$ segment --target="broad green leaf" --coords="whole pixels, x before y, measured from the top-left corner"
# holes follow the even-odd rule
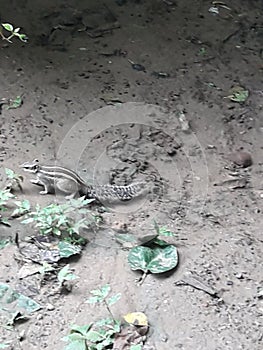
[[[58,279],[60,283],[64,283],[62,282],[66,281],[74,280],[78,277],[75,274],[71,273],[70,266],[69,264],[65,266],[59,271],[58,275]]]
[[[92,325],[92,323],[88,324],[90,325],[77,326],[79,325],[72,325],[71,329],[71,333],[73,334],[75,333],[79,333],[83,335],[84,336],[86,336],[86,334],[90,329]]]
[[[14,28],[13,28],[12,24],[6,23],[2,23],[2,25],[4,28],[5,29],[8,31],[12,32]]]
[[[71,333],[62,339],[69,342],[70,342],[82,340],[85,340],[86,334],[82,334],[78,332],[73,332]]]
[[[108,306],[110,306],[116,303],[121,297],[121,293],[119,293],[109,298],[107,301]]]
[[[153,273],[160,273],[168,271],[172,269],[177,266],[178,262],[178,256],[176,247],[172,246],[173,245],[169,245],[164,247],[157,247],[151,248],[142,246],[138,246],[131,249],[128,256],[128,261],[130,266],[132,270],[141,270],[145,272],[149,271]]]
[[[21,294],[12,289],[9,285],[2,283],[0,283],[0,299],[1,311],[5,310],[4,311],[10,314],[10,313],[14,313],[19,311],[20,313],[27,314],[33,313],[41,308],[41,306],[32,299]]]
[[[86,342],[85,339],[79,339],[81,340],[76,340],[71,342],[66,346],[65,346],[63,350],[87,350]]]
[[[95,331],[91,330],[86,334],[86,340],[87,340],[94,343],[102,341],[104,338],[104,337],[99,331]]]
[[[142,345],[138,344],[136,345],[131,345],[130,350],[142,350]]]
[[[81,252],[81,247],[77,245],[74,245],[65,241],[60,241],[58,244],[58,246],[61,258],[67,258],[73,255],[80,254]]]

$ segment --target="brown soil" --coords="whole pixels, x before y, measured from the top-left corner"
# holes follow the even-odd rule
[[[114,293],[121,292],[122,298],[111,308],[116,318],[132,311],[145,311],[151,325],[145,349],[223,350],[262,349],[262,289],[262,202],[263,198],[262,167],[263,107],[262,76],[262,1],[233,1],[225,3],[230,9],[218,6],[219,14],[209,12],[212,1],[163,1],[159,0],[95,1],[38,1],[5,1],[1,6],[1,21],[13,23],[30,37],[27,45],[14,40],[13,44],[0,42],[0,62],[1,98],[10,99],[23,94],[23,104],[20,108],[7,110],[3,104],[1,114],[1,165],[20,172],[18,164],[37,158],[44,163],[58,162],[75,170],[86,179],[94,179],[99,183],[126,183],[144,179],[151,184],[151,194],[137,201],[109,207],[109,212],[104,215],[108,228],[87,235],[90,241],[79,260],[70,263],[80,278],[69,295],[52,295],[52,283],[45,285],[35,298],[44,307],[26,322],[16,326],[14,332],[1,328],[1,342],[11,341],[13,349],[63,349],[65,343],[60,339],[67,334],[72,323],[85,324],[107,315],[106,310],[84,303],[90,291],[109,282]],[[114,227],[124,223],[136,237],[154,233],[153,219],[178,235],[169,241],[177,246],[180,256],[179,268],[167,277],[149,275],[140,287],[136,283],[137,273],[130,270],[127,261],[128,252],[115,242]],[[0,281],[15,287],[22,282],[18,279],[19,265],[14,258],[17,248],[12,245],[0,251]],[[39,187],[31,185],[26,175],[23,187],[25,193],[16,195],[42,205],[55,202],[55,195],[39,196]],[[176,285],[189,271],[218,292],[219,299],[188,285]],[[1,226],[1,238],[28,235],[33,230],[21,225],[17,219],[10,228]],[[249,98],[243,103],[233,102],[227,97],[232,86],[241,86],[249,91]],[[233,154],[241,150],[252,155],[253,164],[247,167],[233,164]]]

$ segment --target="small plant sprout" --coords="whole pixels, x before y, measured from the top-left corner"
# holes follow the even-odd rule
[[[38,269],[40,270],[38,270],[41,275],[44,276],[46,273],[54,271],[56,269],[53,266],[46,262],[43,262],[41,267]]]
[[[0,35],[2,38],[2,39],[11,43],[12,43],[11,39],[14,37],[16,37],[23,42],[27,42],[28,38],[27,38],[26,34],[24,34],[20,33],[20,28],[14,28],[12,24],[8,23],[3,23],[1,24],[4,29],[5,30],[8,32],[8,36],[6,36],[3,34],[3,30],[1,27],[0,30]]]
[[[95,323],[91,323],[88,325],[81,326],[75,325],[71,326],[70,334],[61,339],[69,343],[63,350],[97,350],[112,349],[114,342],[114,337],[120,330],[120,322],[115,320],[107,319],[103,319]]]
[[[70,266],[69,264],[65,266],[58,272],[58,275],[57,275],[60,286],[61,287],[63,287],[65,283],[65,282],[69,282],[77,279],[78,277],[78,276],[74,274],[70,268]]]
[[[15,205],[16,204],[18,208],[14,210],[12,214],[11,215],[12,218],[16,218],[24,215],[28,213],[29,213],[30,209],[31,206],[29,201],[27,200],[23,200],[21,201],[15,201]]]
[[[7,210],[6,205],[9,200],[14,198],[15,197],[10,191],[10,189],[6,189],[4,190],[0,190],[0,212],[6,211]]]
[[[19,108],[23,104],[23,100],[22,96],[16,96],[16,98],[14,99],[10,99],[8,105],[7,107],[6,105],[6,109],[8,110],[11,109],[15,109]]]
[[[111,312],[110,307],[111,306],[117,302],[120,298],[121,297],[121,293],[118,293],[114,295],[111,297],[107,298],[111,290],[111,289],[110,285],[107,284],[98,289],[90,291],[90,292],[93,296],[88,299],[87,302],[87,303],[91,304],[102,303],[103,302],[112,318],[113,320],[114,318],[114,317]]]
[[[21,184],[23,180],[23,176],[14,172],[14,171],[8,168],[5,168],[5,173],[7,177],[7,182],[5,188],[8,189],[12,190],[15,187],[19,188],[19,189],[22,193],[22,188]]]
[[[110,310],[110,306],[117,302],[122,294],[119,293],[109,298],[108,296],[112,288],[107,284],[98,289],[91,291],[92,297],[87,300],[87,303],[94,304],[103,302],[111,316],[111,318],[105,318],[93,323],[83,326],[73,325],[69,335],[63,338],[63,340],[69,343],[63,350],[97,350],[112,349],[114,346],[115,336],[120,332],[121,328],[121,322],[115,319],[114,318]]]
[[[177,235],[171,231],[170,230],[165,227],[167,226],[159,226],[155,220],[154,222],[154,227],[158,235],[160,236],[169,237],[173,237]]]

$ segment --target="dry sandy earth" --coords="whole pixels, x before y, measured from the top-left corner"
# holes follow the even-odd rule
[[[80,260],[71,263],[80,278],[70,294],[63,296],[51,296],[46,286],[35,298],[43,304],[43,309],[32,316],[29,321],[16,327],[16,332],[1,329],[2,341],[12,340],[12,349],[63,349],[62,336],[66,335],[71,323],[86,324],[106,315],[104,309],[84,304],[90,290],[109,283],[114,292],[122,292],[122,299],[112,307],[116,318],[130,311],[145,311],[151,325],[145,349],[223,350],[262,349],[263,330],[262,325],[263,310],[262,299],[263,282],[262,269],[262,208],[263,192],[262,171],[263,122],[262,61],[262,1],[225,1],[230,10],[219,6],[219,14],[210,13],[211,1],[184,0],[70,1],[38,1],[1,1],[1,20],[23,28],[29,37],[27,45],[16,41],[12,44],[0,43],[0,68],[1,98],[9,99],[23,94],[23,104],[20,108],[7,110],[3,106],[1,114],[1,164],[17,171],[19,163],[37,158],[44,162],[59,162],[76,170],[86,179],[94,178],[101,183],[123,183],[144,179],[152,183],[152,194],[137,202],[113,207],[106,217],[109,228],[89,236],[90,240]],[[153,218],[178,234],[172,241],[178,248],[181,260],[178,269],[166,277],[149,275],[141,287],[136,285],[137,274],[131,271],[127,262],[127,252],[116,243],[111,225],[115,222],[126,223],[130,231],[139,237],[153,232]],[[14,245],[0,251],[0,280],[16,287],[19,267],[13,256],[16,250]],[[189,270],[218,291],[220,298],[215,298],[193,287],[175,285]],[[41,204],[52,203],[56,198],[51,195],[44,197],[38,195],[39,188],[32,186],[26,177],[23,195],[17,195]],[[229,153],[242,149],[253,155],[253,165],[247,168],[233,168]],[[226,98],[231,86],[242,85],[251,93],[245,103],[235,103]],[[11,228],[1,226],[1,238],[19,233],[23,236],[31,232],[13,221]],[[240,180],[239,185],[222,181],[233,178],[233,171]],[[129,60],[146,67],[144,71],[134,69]],[[190,126],[189,130],[182,119],[182,111]],[[19,334],[24,331],[24,339],[19,342]]]

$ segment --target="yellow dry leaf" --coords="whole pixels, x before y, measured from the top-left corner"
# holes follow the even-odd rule
[[[137,326],[148,326],[148,322],[147,317],[144,313],[140,312],[131,312],[133,313],[129,313],[123,316],[124,320],[128,323]]]

